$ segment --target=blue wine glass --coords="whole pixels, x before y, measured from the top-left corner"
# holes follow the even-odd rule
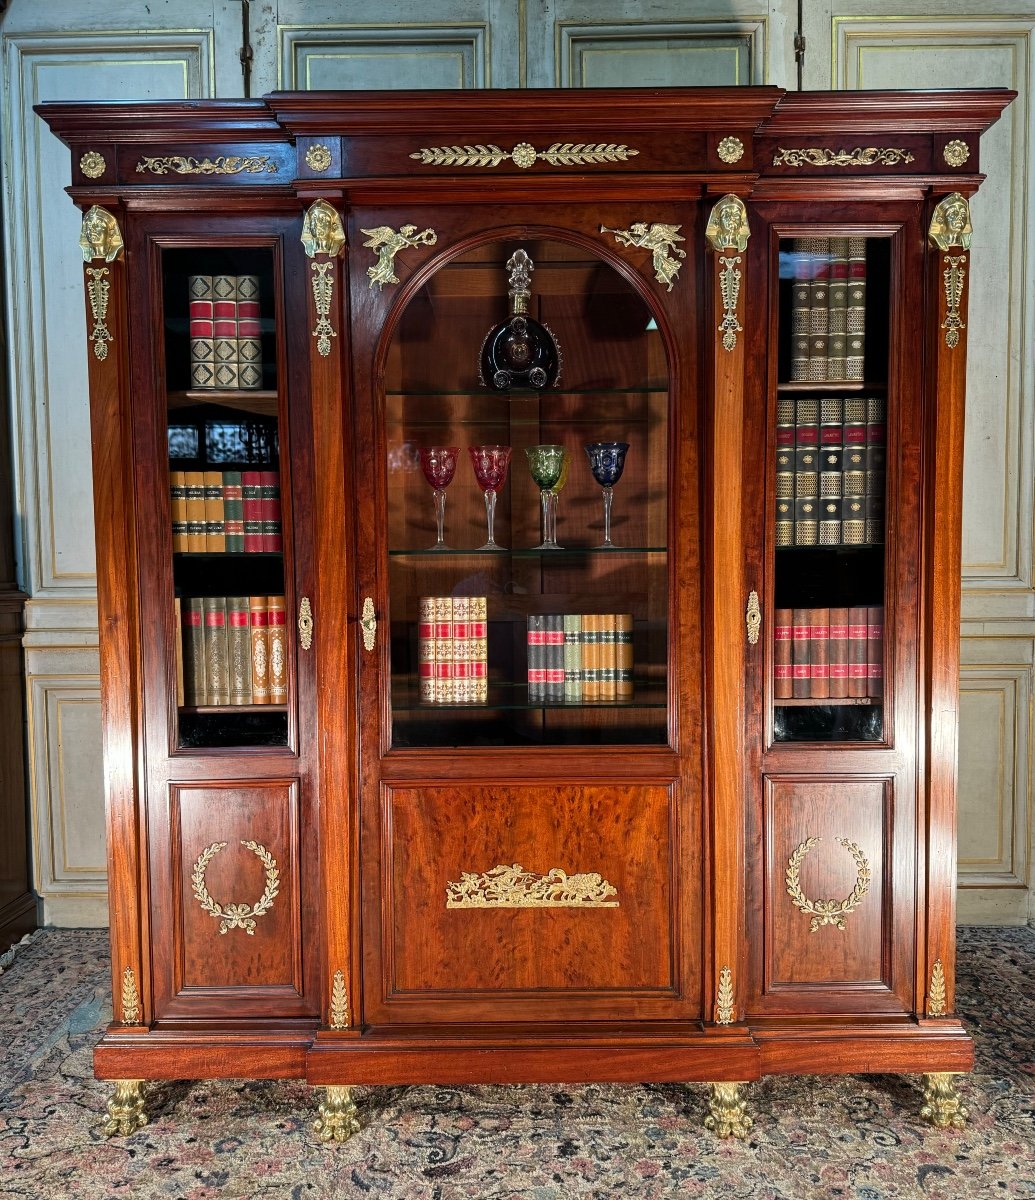
[[[623,442],[603,442],[584,444],[593,476],[602,489],[604,509],[604,539],[599,548],[606,549],[616,548],[610,536],[613,487],[621,478],[629,445]]]

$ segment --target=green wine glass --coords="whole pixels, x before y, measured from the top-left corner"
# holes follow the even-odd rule
[[[561,478],[564,466],[565,450],[562,445],[550,444],[543,444],[526,448],[526,454],[531,475],[540,490],[541,523],[542,541],[533,549],[548,550],[556,550],[561,549],[556,540],[556,528],[552,527],[550,518],[551,498],[556,499],[553,491]]]

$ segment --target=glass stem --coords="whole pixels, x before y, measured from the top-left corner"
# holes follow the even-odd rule
[[[496,545],[494,537],[494,518],[496,503],[496,492],[492,490],[487,490],[484,494],[487,519],[488,536],[487,545],[493,547]]]
[[[611,540],[611,514],[613,495],[613,490],[610,486],[602,489],[604,509],[604,537],[603,546],[610,546],[613,544]]]
[[[446,499],[446,493],[445,489],[435,489],[434,493],[437,531],[436,547],[441,547],[445,545],[444,538],[444,522]]]
[[[550,524],[550,492],[545,489],[541,489],[540,493],[541,507],[541,544],[546,545],[551,543]]]
[[[557,542],[557,522],[559,497],[555,491],[550,490],[546,493],[547,501],[546,511],[547,529],[547,542],[554,546]]]

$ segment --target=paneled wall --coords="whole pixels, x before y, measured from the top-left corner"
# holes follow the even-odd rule
[[[123,0],[10,0],[4,20],[3,170],[6,192],[5,246],[21,580],[28,593],[26,659],[36,881],[50,923],[97,924],[106,920],[85,353],[77,218],[63,191],[69,176],[67,153],[30,111],[38,100],[242,95],[240,0],[150,0],[129,10]],[[979,0],[943,0],[942,4],[871,1],[861,17],[847,1],[807,0],[805,87],[1009,86],[1021,95],[986,141],[982,161],[992,181],[975,203],[966,483],[961,776],[960,917],[965,920],[1022,921],[1029,917],[1032,876],[1032,667],[1035,627],[1033,528],[1032,271],[1027,263],[1032,117],[1029,88],[1035,0],[999,8]],[[795,84],[795,0],[380,0],[250,0],[251,95],[279,88],[542,87]],[[988,202],[1005,188],[1009,206]]]

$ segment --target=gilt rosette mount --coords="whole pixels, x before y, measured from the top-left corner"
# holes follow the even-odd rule
[[[531,280],[534,264],[524,249],[518,248],[505,263],[509,281],[509,316],[489,330],[483,342],[479,359],[479,377],[482,384],[503,392],[515,387],[541,390],[559,384],[562,360],[559,346],[550,329],[530,316]]]

